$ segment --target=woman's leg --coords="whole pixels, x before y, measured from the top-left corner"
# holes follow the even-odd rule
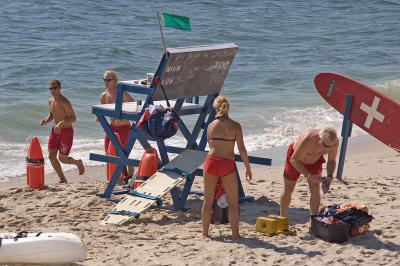
[[[227,202],[229,208],[228,211],[228,215],[232,233],[233,238],[237,239],[240,238],[239,229],[238,222],[239,224],[239,218],[238,195],[238,190],[237,177],[235,172],[234,172],[230,174],[221,178],[222,183],[224,190],[226,194]]]
[[[205,172],[204,173],[204,200],[202,209],[201,213],[203,229],[203,236],[208,236],[209,227],[211,219],[211,215],[212,207],[214,200],[216,184],[217,184],[218,178]]]

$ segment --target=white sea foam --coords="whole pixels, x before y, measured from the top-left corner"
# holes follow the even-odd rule
[[[381,84],[376,85],[376,88],[387,96],[392,97],[398,101],[400,100],[400,80],[391,80],[391,81]]]
[[[303,131],[310,128],[321,128],[327,126],[334,126],[340,133],[343,116],[334,109],[323,106],[315,106],[317,107],[299,108],[290,108],[286,107],[274,108],[270,108],[259,114],[252,115],[252,121],[243,122],[245,135],[244,140],[249,152],[254,151],[287,145],[294,141],[299,134]],[[25,175],[25,159],[27,148],[25,143],[6,142],[0,138],[0,182],[5,182],[11,177]],[[104,154],[103,139],[78,138],[74,140],[73,147],[70,156],[77,158],[81,158],[86,166],[91,166],[104,165],[104,163],[89,160],[89,153]],[[400,99],[400,80],[393,80],[384,84],[376,85],[376,88],[386,94],[396,99]],[[45,161],[45,172],[50,173],[54,171],[47,157],[47,137],[43,136],[39,138],[42,148]],[[166,141],[166,145],[185,147],[186,141],[180,134]],[[140,146],[136,144],[129,157],[139,159],[144,150]],[[358,127],[353,125],[352,137],[367,134]],[[69,170],[76,169],[74,165],[62,165],[63,170]],[[249,133],[245,126],[250,124],[256,124]]]
[[[321,106],[299,109],[280,108],[276,114],[269,119],[263,119],[268,123],[261,134],[250,134],[244,138],[247,147],[249,151],[253,151],[262,149],[266,149],[274,147],[284,146],[292,143],[301,132],[307,129],[314,128],[322,128],[328,126],[334,127],[338,130],[338,134],[340,135],[343,116],[332,108],[328,108]],[[355,136],[365,134],[363,130],[356,126],[353,125],[352,136]]]
[[[27,149],[26,143],[0,143],[0,161],[1,159],[0,168],[0,182],[5,182],[11,177],[25,175],[25,160]],[[104,154],[104,139],[85,139],[87,138],[79,139],[74,139],[73,146],[70,155],[76,159],[82,159],[85,166],[96,166],[103,165],[105,163],[89,160],[89,154],[91,153]],[[38,137],[41,144],[43,155],[45,159],[45,173],[53,173],[54,171],[48,158],[47,143],[47,137]],[[172,139],[167,140],[166,144],[175,146],[184,147],[185,143],[186,143],[184,138],[180,136],[177,136]],[[135,159],[139,159],[143,153],[143,150],[140,145],[136,144],[129,157]],[[75,165],[68,165],[62,164],[63,171],[76,169]],[[170,156],[171,159],[174,156]]]
[[[327,126],[334,126],[340,135],[342,117],[337,111],[332,108],[318,106],[300,109],[296,108],[282,108],[274,109],[272,114],[270,110],[260,115],[253,122],[258,123],[258,127],[250,133],[244,128],[245,135],[244,139],[248,152],[275,147],[288,145],[303,131],[310,128],[321,128]],[[25,143],[6,143],[0,142],[0,149],[1,152],[0,157],[1,161],[0,166],[0,182],[4,182],[10,177],[25,174],[25,159],[27,147]],[[77,158],[81,158],[86,166],[104,165],[104,163],[89,160],[89,153],[93,153],[104,154],[103,139],[97,139],[81,138],[77,137],[74,141],[73,147],[70,156]],[[45,160],[45,169],[46,173],[54,172],[47,157],[47,137],[39,137]],[[186,141],[180,134],[172,138],[167,140],[165,144],[181,147],[185,147]],[[143,149],[137,143],[134,148],[129,157],[139,159],[143,153]],[[354,136],[365,134],[362,130],[354,125],[352,135]],[[64,170],[76,169],[74,165],[62,165]]]

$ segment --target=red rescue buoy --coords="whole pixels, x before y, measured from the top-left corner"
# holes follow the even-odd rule
[[[107,162],[106,169],[106,174],[107,182],[109,182],[114,172],[117,167],[117,165],[112,163]],[[112,156],[116,156],[117,155],[114,147],[111,141],[110,140],[108,147],[106,155]],[[115,135],[119,143],[121,144],[121,140],[119,134],[117,133],[115,133]],[[120,178],[120,182],[124,182],[124,176],[122,172],[121,171]]]
[[[40,190],[44,189],[44,160],[42,150],[39,141],[37,137],[32,137],[28,147],[27,155],[26,160],[26,167],[27,185],[31,188],[36,189],[40,189]],[[29,140],[28,137],[27,144]]]
[[[134,190],[138,187],[149,178],[157,171],[158,167],[158,155],[157,150],[153,148],[148,148],[144,153],[141,158],[138,168],[137,175],[135,179],[134,186]]]

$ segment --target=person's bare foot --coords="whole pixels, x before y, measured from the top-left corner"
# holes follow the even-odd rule
[[[59,182],[57,183],[62,184],[66,184],[67,183],[67,179],[65,178],[61,178]]]
[[[83,175],[85,171],[85,167],[84,166],[82,160],[78,160],[76,166],[77,164],[77,166],[79,170],[79,175]]]
[[[237,240],[241,239],[241,236],[239,235],[233,235],[230,237],[234,240]]]

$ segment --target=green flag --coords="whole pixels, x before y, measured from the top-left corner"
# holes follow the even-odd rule
[[[173,15],[173,14],[166,13],[162,13],[161,17],[164,27],[170,27],[181,30],[191,30],[190,20],[189,17]]]

